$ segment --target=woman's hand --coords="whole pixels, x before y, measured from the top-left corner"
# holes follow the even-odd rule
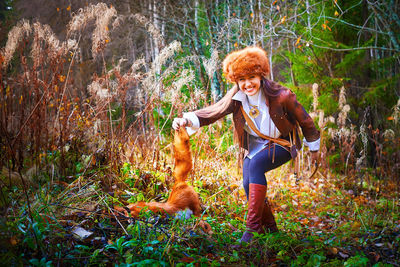
[[[172,127],[174,130],[178,130],[180,127],[184,127],[186,126],[190,127],[192,126],[192,122],[186,118],[174,118],[172,125]]]

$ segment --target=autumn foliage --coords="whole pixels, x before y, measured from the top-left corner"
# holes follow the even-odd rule
[[[190,263],[195,265],[370,266],[384,266],[399,262],[400,203],[398,197],[400,186],[400,129],[398,8],[393,1],[189,1],[187,6],[175,1],[119,1],[91,4],[82,1],[6,0],[7,9],[0,3],[0,10],[10,14],[0,28],[0,213],[0,260],[7,265],[90,265],[125,264],[169,266]],[[293,90],[321,132],[321,156],[319,168],[311,179],[307,179],[313,170],[306,147],[299,154],[302,180],[294,182],[292,162],[268,173],[268,197],[275,206],[279,234],[257,236],[251,247],[236,252],[229,245],[237,242],[243,232],[246,218],[246,199],[237,162],[240,151],[233,141],[233,125],[230,116],[201,129],[189,138],[183,128],[171,136],[171,121],[175,117],[218,101],[230,88],[221,70],[221,59],[232,50],[256,44],[267,49],[272,80],[278,81]],[[131,213],[116,213],[114,207],[128,206]],[[179,212],[189,208],[195,216],[180,216]],[[211,226],[212,233],[197,225]]]

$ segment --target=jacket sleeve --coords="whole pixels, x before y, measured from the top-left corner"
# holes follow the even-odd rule
[[[234,109],[234,102],[232,98],[236,93],[238,90],[237,86],[235,86],[231,89],[227,92],[227,93],[221,100],[214,104],[194,112],[195,114],[198,118],[200,123],[200,127],[211,124],[212,123],[225,116],[228,114],[232,113]]]
[[[314,123],[312,119],[301,104],[297,100],[296,96],[291,90],[287,90],[286,94],[288,94],[285,98],[285,104],[287,111],[289,115],[294,117],[294,118],[299,124],[302,130],[303,134],[305,138],[308,143],[316,141],[320,138],[320,133],[316,128]]]

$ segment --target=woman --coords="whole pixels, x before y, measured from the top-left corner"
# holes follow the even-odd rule
[[[265,198],[267,189],[265,173],[278,167],[296,156],[296,149],[301,147],[296,125],[300,126],[305,137],[305,144],[309,146],[313,162],[317,161],[320,137],[311,118],[297,100],[295,94],[288,89],[266,78],[270,71],[267,54],[263,49],[256,47],[248,47],[241,50],[235,51],[226,56],[223,62],[223,72],[228,81],[236,84],[220,101],[210,106],[193,112],[185,113],[182,118],[175,118],[172,125],[175,130],[181,127],[187,127],[189,134],[194,133],[199,127],[210,124],[228,114],[233,113],[233,118],[235,129],[235,135],[240,147],[245,150],[245,157],[243,161],[243,184],[248,201],[248,212],[246,224],[246,230],[241,238],[241,242],[250,242],[254,232],[262,233],[279,231],[270,206]]]

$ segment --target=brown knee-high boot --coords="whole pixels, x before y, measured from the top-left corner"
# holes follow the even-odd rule
[[[251,241],[254,232],[263,233],[264,231],[262,222],[264,210],[265,202],[264,202],[267,189],[267,186],[258,184],[249,184],[249,192],[248,211],[246,225],[246,230],[241,238],[240,242],[245,242],[247,243]]]
[[[271,205],[269,203],[267,198],[265,198],[264,202],[264,206],[263,210],[262,219],[263,232],[265,233],[269,233],[278,232],[278,230],[275,219],[273,214]]]

